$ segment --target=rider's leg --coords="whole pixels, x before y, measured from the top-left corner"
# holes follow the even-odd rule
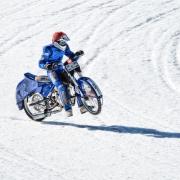
[[[62,102],[66,111],[72,110],[72,107],[69,101],[69,96],[67,90],[67,86],[66,86],[62,84],[59,84],[59,82],[56,86],[58,90],[58,92],[60,96]]]
[[[86,111],[87,113],[87,110],[84,106],[82,102],[81,97],[80,95],[77,95],[77,102],[78,106],[80,109],[81,114],[85,113]],[[82,92],[83,90],[83,84],[80,84],[81,88],[82,86]],[[80,74],[80,77],[82,77],[82,74]],[[80,80],[79,83],[82,83]],[[79,73],[81,73],[80,71]]]
[[[61,78],[58,76],[59,72],[52,71],[48,71],[48,75],[54,85],[57,87],[58,91],[61,101],[63,104],[65,111],[67,112],[67,116],[72,116],[72,107],[69,101],[68,95],[67,86],[65,86],[62,82]]]
[[[84,112],[88,112],[87,111],[83,104],[79,95],[77,97],[77,102],[78,106],[80,109],[81,114],[86,113]]]

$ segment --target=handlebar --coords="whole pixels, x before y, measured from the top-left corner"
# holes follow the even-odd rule
[[[68,71],[71,71],[77,69],[78,67],[80,68],[78,63],[76,62],[78,61],[74,61],[69,58],[70,59],[67,59],[64,63],[60,62],[55,62],[47,64],[46,67],[47,70],[55,70],[59,69],[63,70],[64,69]]]

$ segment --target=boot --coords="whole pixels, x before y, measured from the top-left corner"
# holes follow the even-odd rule
[[[81,114],[83,114],[87,112],[86,108],[83,106],[79,108],[81,109],[80,110]]]
[[[73,114],[72,110],[67,110],[66,112],[66,116],[69,117],[73,116]]]

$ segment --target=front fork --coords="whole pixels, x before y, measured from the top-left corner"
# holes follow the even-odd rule
[[[74,85],[74,90],[77,97],[78,108],[79,107],[83,106],[83,104],[81,98],[81,97],[85,97],[84,96],[80,87],[79,86],[79,85],[76,80],[74,76],[72,76],[68,71],[67,72],[65,68],[65,72],[66,71],[69,77],[72,81]],[[79,72],[77,72],[78,76],[81,77],[82,77],[82,74]]]

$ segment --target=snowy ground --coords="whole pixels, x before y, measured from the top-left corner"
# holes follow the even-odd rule
[[[111,180],[180,180],[180,174],[180,85],[180,0],[102,0],[98,1],[92,0],[55,0],[8,0],[4,1],[0,0],[0,70],[0,98],[0,180]],[[41,123],[34,122],[28,119],[23,111],[18,111],[15,102],[15,89],[17,84],[23,77],[24,72],[40,73],[38,62],[42,50],[42,46],[50,42],[52,33],[60,30],[65,31],[71,38],[70,46],[74,51],[82,49],[87,53],[80,61],[85,75],[94,79],[101,88],[104,95],[104,104],[102,113],[95,117],[89,114],[81,116],[77,108],[74,109],[74,117],[67,119],[63,113],[52,116]]]

